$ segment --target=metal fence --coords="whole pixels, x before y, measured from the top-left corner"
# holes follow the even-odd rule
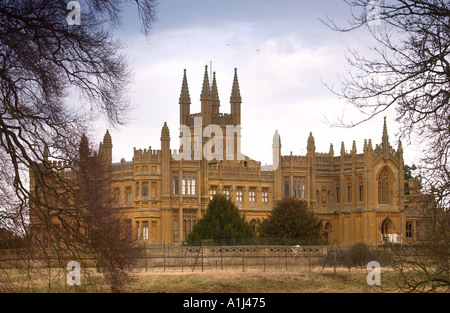
[[[152,245],[144,247],[143,257],[140,261],[140,267],[146,271],[150,271],[155,269],[165,271],[174,270],[183,271],[203,271],[209,269],[241,269],[244,271],[250,268],[258,268],[263,270],[274,269],[289,269],[309,267],[319,263],[327,253],[327,246],[273,245],[229,245],[225,246],[217,245],[183,246],[176,246],[168,244]]]

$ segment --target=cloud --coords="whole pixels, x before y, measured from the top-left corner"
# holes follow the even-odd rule
[[[160,149],[160,131],[164,122],[168,123],[171,133],[171,149],[178,148],[179,107],[178,100],[181,88],[183,69],[187,69],[189,89],[192,102],[191,113],[200,112],[200,95],[205,65],[211,65],[216,72],[222,112],[228,113],[234,67],[237,67],[242,98],[242,151],[252,158],[267,163],[272,163],[272,137],[276,129],[280,133],[282,142],[282,154],[305,154],[307,138],[311,131],[314,135],[318,152],[327,152],[332,142],[335,152],[339,152],[341,141],[349,150],[354,139],[360,152],[365,139],[372,139],[375,145],[381,138],[382,116],[360,127],[350,129],[330,127],[325,120],[343,112],[345,117],[358,118],[355,110],[339,100],[323,85],[323,81],[332,84],[337,82],[337,75],[345,70],[344,55],[346,46],[361,47],[361,34],[335,34],[318,21],[318,15],[326,11],[318,6],[299,1],[288,2],[260,1],[261,7],[251,5],[252,1],[239,1],[239,6],[229,2],[227,9],[222,11],[211,6],[201,6],[199,2],[168,1],[160,11],[160,24],[154,29],[149,44],[140,34],[130,33],[124,37],[128,43],[127,52],[135,72],[130,98],[136,109],[132,112],[130,124],[117,130],[111,130],[114,145],[113,158],[116,163],[123,157],[131,161],[133,147]],[[395,123],[390,119],[389,128],[392,144],[394,140]],[[104,134],[99,123],[100,138]],[[327,11],[331,6],[324,6]]]

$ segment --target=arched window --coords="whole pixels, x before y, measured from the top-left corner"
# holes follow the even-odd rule
[[[287,198],[289,197],[289,177],[285,177],[284,180],[284,197]]]
[[[378,203],[381,204],[388,204],[390,203],[389,194],[390,187],[389,174],[387,170],[388,169],[383,169],[380,173],[378,177]]]
[[[187,189],[186,194],[189,195],[191,194],[191,178],[189,175],[187,178]]]
[[[347,187],[347,202],[352,202],[352,184],[350,179],[348,179],[346,183]]]
[[[195,177],[192,177],[191,194],[194,195],[195,195]]]
[[[187,177],[183,176],[182,181],[182,194],[185,195],[186,193],[186,178]]]
[[[177,194],[176,195],[178,194],[178,188],[179,190],[178,183],[178,176],[174,175],[173,180],[173,194]]]
[[[381,231],[382,241],[384,241],[389,240],[390,236],[393,232],[393,221],[388,217],[384,219],[381,225]]]

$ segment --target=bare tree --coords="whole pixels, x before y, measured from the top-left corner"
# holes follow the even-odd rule
[[[89,222],[77,205],[87,208],[87,204],[73,203],[81,180],[68,173],[77,173],[80,168],[78,163],[80,134],[89,131],[89,122],[103,115],[112,127],[124,124],[130,106],[127,97],[127,87],[130,81],[131,71],[122,52],[122,44],[112,36],[114,29],[120,25],[123,6],[130,2],[135,4],[142,22],[142,32],[147,36],[155,19],[155,0],[120,1],[94,0],[71,1],[79,6],[68,5],[69,1],[53,0],[38,0],[0,1],[0,200],[0,227],[19,233],[30,239],[26,255],[21,256],[28,267],[36,265],[31,260],[36,248],[40,249],[39,253],[49,256],[48,243],[29,229],[30,214],[45,226],[54,239],[52,253],[60,253],[62,245],[65,249],[77,246],[73,240],[85,236],[74,225]],[[80,18],[79,23],[70,23],[68,15],[75,12]],[[74,98],[77,94],[81,97],[78,104],[70,103],[70,97]],[[66,235],[61,237],[60,225],[66,225]],[[109,236],[104,228],[99,237]],[[104,244],[99,238],[98,245]],[[56,218],[60,224],[53,223]]]
[[[418,0],[380,1],[350,0],[345,2],[351,9],[351,17],[347,26],[341,27],[329,19],[324,22],[335,31],[344,32],[365,28],[376,42],[370,55],[362,55],[355,51],[350,51],[347,58],[350,69],[341,83],[342,88],[338,91],[331,90],[361,111],[364,117],[355,122],[341,121],[341,125],[352,126],[362,123],[391,108],[396,108],[396,119],[400,125],[401,137],[409,142],[418,141],[423,149],[423,157],[419,165],[423,187],[421,199],[416,198],[416,204],[420,205],[429,228],[421,234],[421,255],[428,255],[413,267],[420,270],[428,282],[439,281],[440,284],[449,285],[449,273],[448,260],[450,256],[449,240],[450,176],[449,158],[450,134],[450,2],[445,0]],[[414,290],[419,284],[410,279],[405,285]]]

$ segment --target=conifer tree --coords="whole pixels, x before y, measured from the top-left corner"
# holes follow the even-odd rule
[[[258,227],[259,236],[263,238],[280,239],[295,239],[316,238],[320,235],[321,224],[320,220],[316,217],[314,213],[308,209],[307,202],[303,200],[299,200],[294,198],[287,198],[276,202],[276,203],[269,217],[261,222]]]
[[[242,243],[243,239],[255,238],[255,234],[252,227],[241,214],[237,206],[232,201],[227,199],[225,195],[218,194],[213,197],[208,206],[205,214],[203,218],[199,220],[197,224],[193,227],[193,231],[189,235],[187,239],[188,243],[195,243],[200,240],[211,239],[215,241],[220,241],[226,244]]]

